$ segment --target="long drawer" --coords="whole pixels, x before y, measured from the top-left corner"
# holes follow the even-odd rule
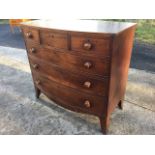
[[[30,57],[29,57],[31,69],[33,73],[39,76],[40,74],[45,76],[54,81],[67,86],[70,87],[81,90],[85,92],[99,95],[103,96],[107,96],[108,94],[108,90],[109,78],[103,78],[102,80],[93,78],[85,75],[81,76],[77,74],[74,74],[65,70],[61,69],[58,67],[52,65],[42,60],[36,58]]]
[[[49,80],[46,78],[42,76],[37,76],[33,75],[35,85],[44,93],[50,98],[57,102],[58,103],[65,106],[74,107],[74,109],[77,109],[78,111],[85,112],[97,115],[103,115],[103,113],[105,113],[107,101],[107,98],[103,97],[96,96],[92,95],[84,94],[80,92],[77,90],[69,88],[54,82]]]
[[[109,58],[98,58],[94,57],[94,58],[86,56],[79,56],[72,54],[67,51],[66,52],[58,51],[51,49],[43,48],[43,47],[32,44],[28,44],[27,42],[27,46],[28,54],[51,63],[57,65],[63,69],[64,69],[78,73],[80,72],[86,74],[86,73],[94,75],[94,74],[100,76],[109,76],[110,69],[110,65]]]

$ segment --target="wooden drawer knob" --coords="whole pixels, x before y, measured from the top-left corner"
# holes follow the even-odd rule
[[[85,61],[84,66],[89,69],[89,67],[90,69],[92,65],[91,62],[86,62]]]
[[[91,106],[89,99],[88,101],[87,99],[84,103],[85,107],[90,108]]]
[[[36,69],[40,66],[37,64],[35,64],[31,66],[35,69]]]
[[[40,86],[41,82],[40,80],[36,80],[35,82],[38,86],[39,84]]]
[[[91,82],[87,81],[85,82],[84,83],[84,87],[89,88],[91,87]]]
[[[32,33],[31,32],[27,32],[26,35],[28,38],[32,38]]]
[[[30,48],[29,52],[30,50],[30,53],[35,53],[36,51],[36,49],[34,48]]]
[[[86,50],[90,50],[92,48],[92,44],[90,42],[86,42],[85,44],[84,42],[83,48]]]

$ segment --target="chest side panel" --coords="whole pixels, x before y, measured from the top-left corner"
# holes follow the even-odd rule
[[[134,34],[135,30],[135,26],[130,28],[129,28],[115,36],[113,40],[113,45],[111,61],[110,81],[109,93],[108,110],[109,115],[115,108],[119,102],[119,101],[124,99],[125,90],[126,88],[126,84],[128,77],[128,71],[130,63],[131,56],[133,44]]]

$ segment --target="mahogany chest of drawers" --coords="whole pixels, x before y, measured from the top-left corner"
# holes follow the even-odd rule
[[[41,92],[56,103],[64,107],[73,111],[95,115],[99,117],[101,126],[102,132],[106,133],[109,123],[111,114],[117,105],[121,110],[122,108],[128,74],[128,70],[130,62],[133,41],[136,24],[134,23],[106,22],[108,21],[89,21],[85,20],[73,21],[50,21],[36,20],[34,21],[26,22],[21,24],[22,31],[24,36],[29,61],[35,88],[36,96],[38,99]]]

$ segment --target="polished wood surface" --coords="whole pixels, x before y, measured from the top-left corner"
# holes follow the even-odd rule
[[[98,116],[100,121],[102,132],[106,134],[110,121],[110,117],[117,105],[121,110],[123,107],[123,102],[128,74],[128,70],[130,62],[134,33],[136,24],[132,23],[105,22],[101,21],[71,21],[65,22],[61,21],[47,21],[39,20],[25,23],[24,22],[21,26],[24,38],[33,79],[37,99],[42,91],[43,93],[58,104],[68,109],[78,112],[86,113]]]
[[[21,25],[25,25],[33,27],[52,29],[59,30],[68,31],[83,32],[98,33],[102,33],[115,34],[120,33],[120,32],[133,26],[135,26],[135,23],[112,22],[108,21],[104,21],[88,20],[36,20],[34,21],[26,22]]]
[[[41,31],[40,32],[41,43],[44,45],[51,46],[56,48],[60,48],[67,49],[68,45],[67,44],[67,33],[64,33],[60,32],[62,33],[58,32],[60,33],[48,31],[43,30]]]

